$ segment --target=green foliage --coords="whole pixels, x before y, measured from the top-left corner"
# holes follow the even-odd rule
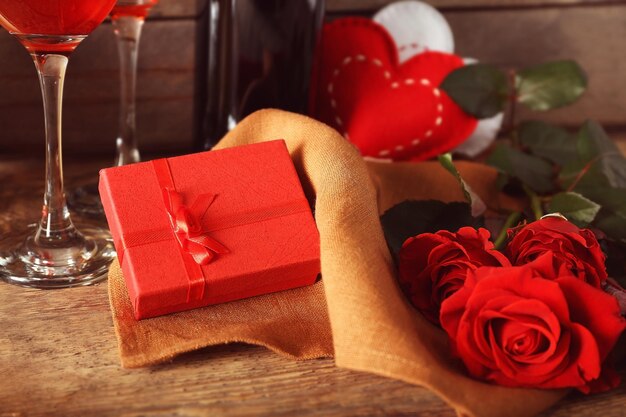
[[[454,164],[451,153],[447,153],[439,156],[438,159],[441,165],[456,178],[460,185],[466,200],[471,206],[472,215],[477,216],[482,215],[486,210],[486,206],[479,196],[474,193],[462,177]]]
[[[574,61],[555,61],[522,70],[517,75],[516,83],[518,92],[517,97],[518,101],[533,110],[544,111],[563,107],[573,103],[583,94],[587,86],[587,77],[581,67]]]
[[[482,64],[474,64],[462,67],[449,74],[440,87],[467,113],[479,119],[488,118],[492,117],[500,113],[504,110],[507,99],[509,95],[506,75],[501,71],[493,66]]]
[[[494,66],[483,64],[475,64],[462,67],[450,73],[440,86],[466,113],[480,119],[490,118],[504,111],[507,101],[520,103],[535,111],[546,111],[569,105],[576,101],[585,92],[587,85],[587,76],[579,65],[573,61],[555,61],[510,73],[515,77],[508,77],[506,72]],[[509,78],[515,80],[509,83]]]
[[[626,159],[617,146],[608,136],[601,126],[597,122],[587,121],[578,136],[578,149],[579,163],[592,164],[590,168],[598,170],[589,173],[598,176],[603,177],[610,186],[616,188],[626,188]]]
[[[578,155],[576,138],[565,130],[541,121],[528,121],[521,123],[519,129],[519,139],[521,144],[525,147],[533,154],[544,158],[560,166],[565,166],[576,160]]]
[[[527,154],[508,145],[504,144],[498,144],[487,159],[488,164],[496,168],[510,179],[517,179],[522,183],[538,194],[545,194],[554,191],[555,187],[553,175],[553,168],[551,164],[541,158]]]
[[[562,192],[553,196],[548,206],[548,211],[552,213],[559,213],[565,216],[566,218],[580,227],[586,227],[592,222],[593,222],[601,207],[600,205],[586,198],[580,194],[572,192]]]

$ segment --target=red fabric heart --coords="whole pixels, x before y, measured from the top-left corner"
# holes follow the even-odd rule
[[[438,87],[450,72],[464,65],[462,59],[455,55],[436,52],[425,52],[400,65],[396,46],[392,38],[382,26],[366,18],[343,18],[326,24],[323,30],[320,50],[317,62],[317,78],[314,82],[311,112],[318,119],[334,127],[358,147],[363,155],[398,160],[424,160],[453,149],[469,137],[476,128],[477,120],[467,115]]]

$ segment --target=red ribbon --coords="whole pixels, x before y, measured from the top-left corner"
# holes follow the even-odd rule
[[[181,247],[185,252],[192,256],[195,262],[199,265],[207,265],[214,259],[216,254],[226,254],[230,252],[226,247],[216,240],[209,236],[208,231],[203,230],[201,224],[202,219],[209,208],[215,199],[215,195],[209,193],[199,195],[191,207],[188,207],[183,204],[183,198],[181,194],[170,188],[163,188],[163,197],[172,228]]]

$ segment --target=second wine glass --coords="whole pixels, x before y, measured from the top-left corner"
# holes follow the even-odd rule
[[[116,141],[116,153],[113,166],[119,166],[140,162],[136,129],[136,97],[139,45],[143,27],[146,17],[151,9],[159,0],[118,0],[111,13],[111,18],[119,53],[120,75],[120,101],[118,135]],[[70,195],[68,202],[72,210],[88,217],[103,219],[104,213],[98,191],[97,183],[93,182],[74,190]]]
[[[112,12],[111,17],[118,46],[120,62],[120,73],[121,79],[119,129],[116,144],[116,155],[114,165],[119,166],[139,162],[140,158],[137,141],[136,128],[136,95],[137,73],[138,51],[140,39],[144,22],[150,9],[156,4],[158,0],[118,0]]]

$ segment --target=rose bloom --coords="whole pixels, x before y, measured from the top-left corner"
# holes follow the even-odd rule
[[[485,268],[470,271],[463,287],[443,303],[441,309],[441,323],[450,338],[454,352],[460,357],[471,375],[479,379],[510,387],[549,388],[574,387],[588,393],[592,387],[610,388],[618,382],[610,372],[603,372],[602,365],[626,326],[616,299],[570,274],[560,275],[564,270],[553,269],[553,254],[549,253],[540,257],[533,263],[521,267]],[[608,377],[607,381],[597,379],[602,375]],[[546,280],[545,273],[554,274]]]
[[[424,233],[406,240],[399,254],[399,273],[400,283],[413,305],[425,315],[432,323],[439,324],[439,311],[441,303],[448,297],[462,287],[468,270],[473,270],[483,266],[510,266],[508,259],[501,253],[495,250],[493,243],[489,240],[490,234],[488,230],[482,228],[477,230],[470,227],[463,227],[456,233],[445,231],[440,231],[436,233]]]
[[[573,275],[597,288],[601,288],[602,283],[607,277],[605,262],[605,257],[594,234],[589,229],[581,229],[561,217],[545,217],[545,218],[509,231],[510,240],[505,251],[513,265],[519,266],[531,262],[544,253],[551,252],[554,256],[555,268],[559,269],[563,267],[570,271]]]

